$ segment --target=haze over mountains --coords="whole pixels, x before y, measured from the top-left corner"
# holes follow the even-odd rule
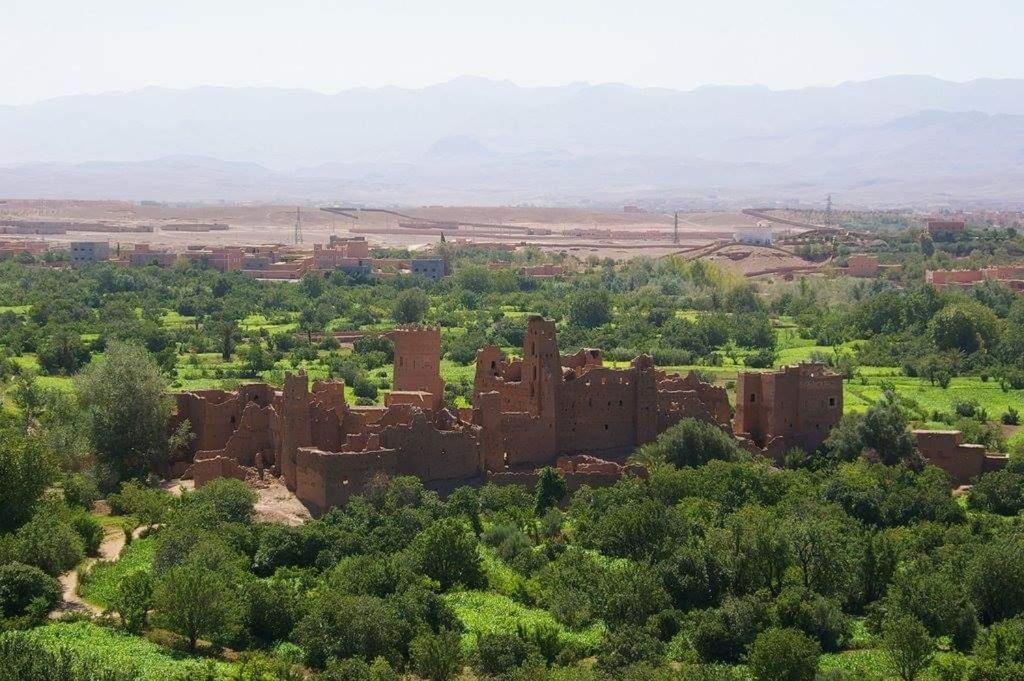
[[[132,92],[58,98],[24,106],[0,107],[0,196],[146,199],[184,201],[304,200],[371,203],[560,204],[637,202],[653,206],[722,206],[774,201],[821,202],[828,192],[844,204],[881,206],[981,202],[1003,205],[1024,203],[1024,80],[980,80],[956,83],[916,75],[778,92],[761,87],[708,86],[687,92],[609,84],[529,87],[468,77],[418,90],[391,88],[347,90],[332,96],[303,90],[204,87],[185,90],[150,88]]]

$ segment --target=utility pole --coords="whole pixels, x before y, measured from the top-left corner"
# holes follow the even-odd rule
[[[833,222],[833,212],[832,195],[828,193],[826,204],[826,225],[831,227]]]
[[[678,245],[679,241],[679,237],[678,230],[679,225],[678,210],[674,214],[673,244]]]
[[[297,206],[296,211],[296,218],[294,230],[294,243],[299,244],[303,242],[302,230],[301,225],[301,207]]]

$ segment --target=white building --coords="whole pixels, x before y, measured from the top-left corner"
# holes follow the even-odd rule
[[[750,245],[770,246],[773,242],[773,223],[769,222],[758,222],[756,226],[752,227],[741,227],[736,229],[734,233],[734,240],[739,243]]]

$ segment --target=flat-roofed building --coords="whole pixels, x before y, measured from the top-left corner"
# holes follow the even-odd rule
[[[110,247],[109,242],[103,241],[76,241],[70,243],[70,256],[72,265],[78,267],[87,266],[99,262],[110,260]]]

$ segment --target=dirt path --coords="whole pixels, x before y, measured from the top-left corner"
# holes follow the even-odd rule
[[[92,557],[88,558],[75,568],[60,575],[58,579],[62,587],[62,600],[50,614],[50,618],[56,618],[67,612],[89,612],[93,614],[100,614],[102,609],[86,602],[77,593],[79,582],[79,568],[89,571],[98,560],[111,561],[117,561],[125,545],[125,537],[124,532],[119,526],[106,526],[104,538],[100,544],[98,557]]]

